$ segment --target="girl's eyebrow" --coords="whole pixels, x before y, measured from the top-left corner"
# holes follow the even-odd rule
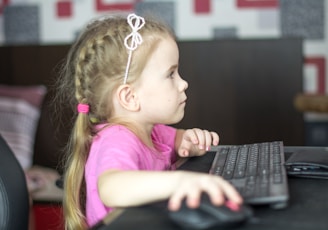
[[[166,71],[168,72],[178,68],[178,64],[177,64],[170,66],[170,68]]]
[[[164,72],[162,73],[166,75],[171,73],[173,71],[177,69],[178,68],[178,64],[174,64],[172,65]]]

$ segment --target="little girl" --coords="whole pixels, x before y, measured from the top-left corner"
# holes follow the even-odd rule
[[[202,173],[173,170],[174,164],[179,158],[203,155],[213,145],[217,145],[219,141],[217,133],[196,128],[184,130],[176,129],[168,125],[178,123],[183,117],[187,98],[185,92],[188,86],[187,82],[181,78],[178,72],[179,54],[173,33],[163,24],[151,19],[146,19],[131,13],[127,18],[119,15],[101,18],[90,23],[72,47],[68,55],[62,74],[58,96],[66,100],[72,98],[72,103],[77,112],[73,130],[68,148],[69,157],[67,161],[64,184],[65,196],[63,200],[66,229],[84,229],[95,224],[116,207],[124,207],[135,206],[161,200],[168,199],[168,209],[178,210],[184,197],[188,206],[194,208],[199,205],[201,192],[208,193],[213,204],[221,205],[226,197],[239,205],[243,200],[231,185],[220,177]]]

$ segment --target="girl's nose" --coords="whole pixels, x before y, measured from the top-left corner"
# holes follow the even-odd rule
[[[182,81],[181,85],[182,87],[181,88],[183,91],[187,90],[188,86],[188,82],[180,77]]]
[[[184,90],[187,90],[188,86],[188,82],[184,80],[183,80],[185,84]]]

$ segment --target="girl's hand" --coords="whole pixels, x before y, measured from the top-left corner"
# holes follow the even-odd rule
[[[210,146],[213,145],[218,145],[219,141],[219,137],[217,133],[215,132],[211,132],[206,130],[202,130],[197,128],[192,128],[194,129],[188,129],[184,131],[181,138],[181,142],[177,152],[180,157],[199,156],[205,154],[205,152],[210,150]]]
[[[168,205],[169,210],[175,211],[179,209],[183,200],[186,199],[186,205],[191,208],[196,208],[200,205],[201,197],[202,193],[207,193],[212,203],[218,206],[224,204],[225,200],[229,200],[234,203],[239,204],[243,202],[242,198],[232,185],[221,177],[213,175],[203,173],[187,172],[181,172],[181,175],[179,185],[170,197]]]

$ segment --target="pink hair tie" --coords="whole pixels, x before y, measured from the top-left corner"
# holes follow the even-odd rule
[[[79,103],[77,107],[78,113],[88,113],[89,111],[89,106],[90,105],[86,104]]]

